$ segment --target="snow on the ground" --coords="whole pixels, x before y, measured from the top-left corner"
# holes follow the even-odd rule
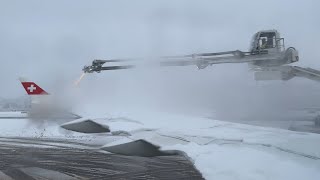
[[[242,179],[246,180],[251,179],[320,179],[320,134],[296,132],[280,129],[260,127],[220,121],[202,117],[172,114],[160,112],[144,111],[131,111],[126,110],[126,114],[122,111],[111,111],[101,115],[97,122],[106,124],[110,127],[111,131],[123,130],[132,132],[132,138],[135,139],[143,138],[155,144],[159,145],[164,149],[174,149],[184,151],[192,160],[196,166],[206,179]],[[11,119],[6,121],[5,126],[1,122],[0,131],[0,136],[37,136],[42,132],[43,137],[51,137],[70,138],[67,134],[56,126],[47,127],[45,131],[28,123],[21,120],[13,120]],[[95,136],[98,143],[104,146],[105,141],[100,139],[107,139],[108,135],[85,135],[78,133],[72,133],[72,138],[90,137],[93,143]],[[178,138],[177,141],[167,142],[166,136]],[[142,128],[146,128],[151,130],[144,132],[138,130]],[[118,138],[119,142],[124,140],[124,138]],[[183,142],[178,140],[183,138]]]

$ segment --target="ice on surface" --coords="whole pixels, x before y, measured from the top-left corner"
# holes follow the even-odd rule
[[[270,179],[295,179],[297,180],[302,179],[315,180],[320,177],[320,172],[318,171],[320,167],[319,160],[306,159],[302,157],[298,157],[271,149],[264,149],[255,147],[247,146],[225,144],[225,145],[212,144],[204,146],[193,143],[186,145],[178,145],[169,147],[184,151],[190,157],[194,160],[195,165],[200,171],[206,179],[221,179],[225,180],[244,179],[259,179],[263,180]]]
[[[162,150],[179,150],[183,151],[189,156],[206,179],[298,179],[320,179],[320,170],[320,135],[316,134],[296,132],[281,129],[269,128],[226,122],[199,117],[193,117],[181,115],[175,115],[164,113],[151,113],[140,114],[128,113],[127,117],[131,119],[138,120],[143,123],[145,128],[155,129],[152,131],[138,131],[132,134],[131,138],[135,139],[141,138],[160,146]]]

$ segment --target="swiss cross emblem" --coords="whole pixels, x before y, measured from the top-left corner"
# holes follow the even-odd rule
[[[31,93],[35,90],[38,89],[32,84],[28,87],[27,88],[30,93]]]

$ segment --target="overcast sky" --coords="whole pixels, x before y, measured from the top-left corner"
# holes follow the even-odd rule
[[[36,0],[0,0],[0,55],[1,63],[0,67],[1,97],[18,97],[25,94],[17,80],[20,75],[36,82],[50,92],[57,92],[61,84],[71,84],[80,74],[83,66],[90,63],[94,58],[115,58],[140,56],[154,54],[170,55],[237,50],[248,50],[251,37],[257,31],[267,29],[277,29],[285,39],[287,47],[292,46],[298,48],[300,55],[300,61],[298,65],[320,69],[320,56],[319,51],[320,33],[320,3],[316,0],[295,1],[291,0],[284,1],[274,0],[263,1],[251,0],[218,1],[202,0],[189,1],[185,0],[161,0],[157,1],[147,0],[116,0],[112,1],[102,0],[54,0],[50,1]],[[195,92],[204,94],[203,98],[209,94],[226,91],[225,89],[244,88],[255,86],[252,73],[247,73],[247,65],[221,65],[201,71],[191,68],[172,70],[166,73],[178,82],[190,80],[193,86],[201,87]],[[103,73],[85,78],[84,81],[95,81],[94,86],[90,85],[89,89],[98,89],[104,85],[109,94],[118,89],[110,86],[117,84],[125,84],[122,88],[128,87],[128,83],[131,75],[127,72]],[[294,80],[285,87],[276,83],[280,88],[296,87]],[[313,86],[317,86],[312,82],[307,82],[302,86]],[[222,87],[215,92],[211,89],[218,86]],[[82,86],[91,84],[84,82]]]

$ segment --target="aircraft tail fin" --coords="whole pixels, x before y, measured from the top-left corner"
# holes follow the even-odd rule
[[[22,78],[19,79],[21,83],[28,95],[48,95],[48,93],[35,83],[31,81],[28,81]]]

